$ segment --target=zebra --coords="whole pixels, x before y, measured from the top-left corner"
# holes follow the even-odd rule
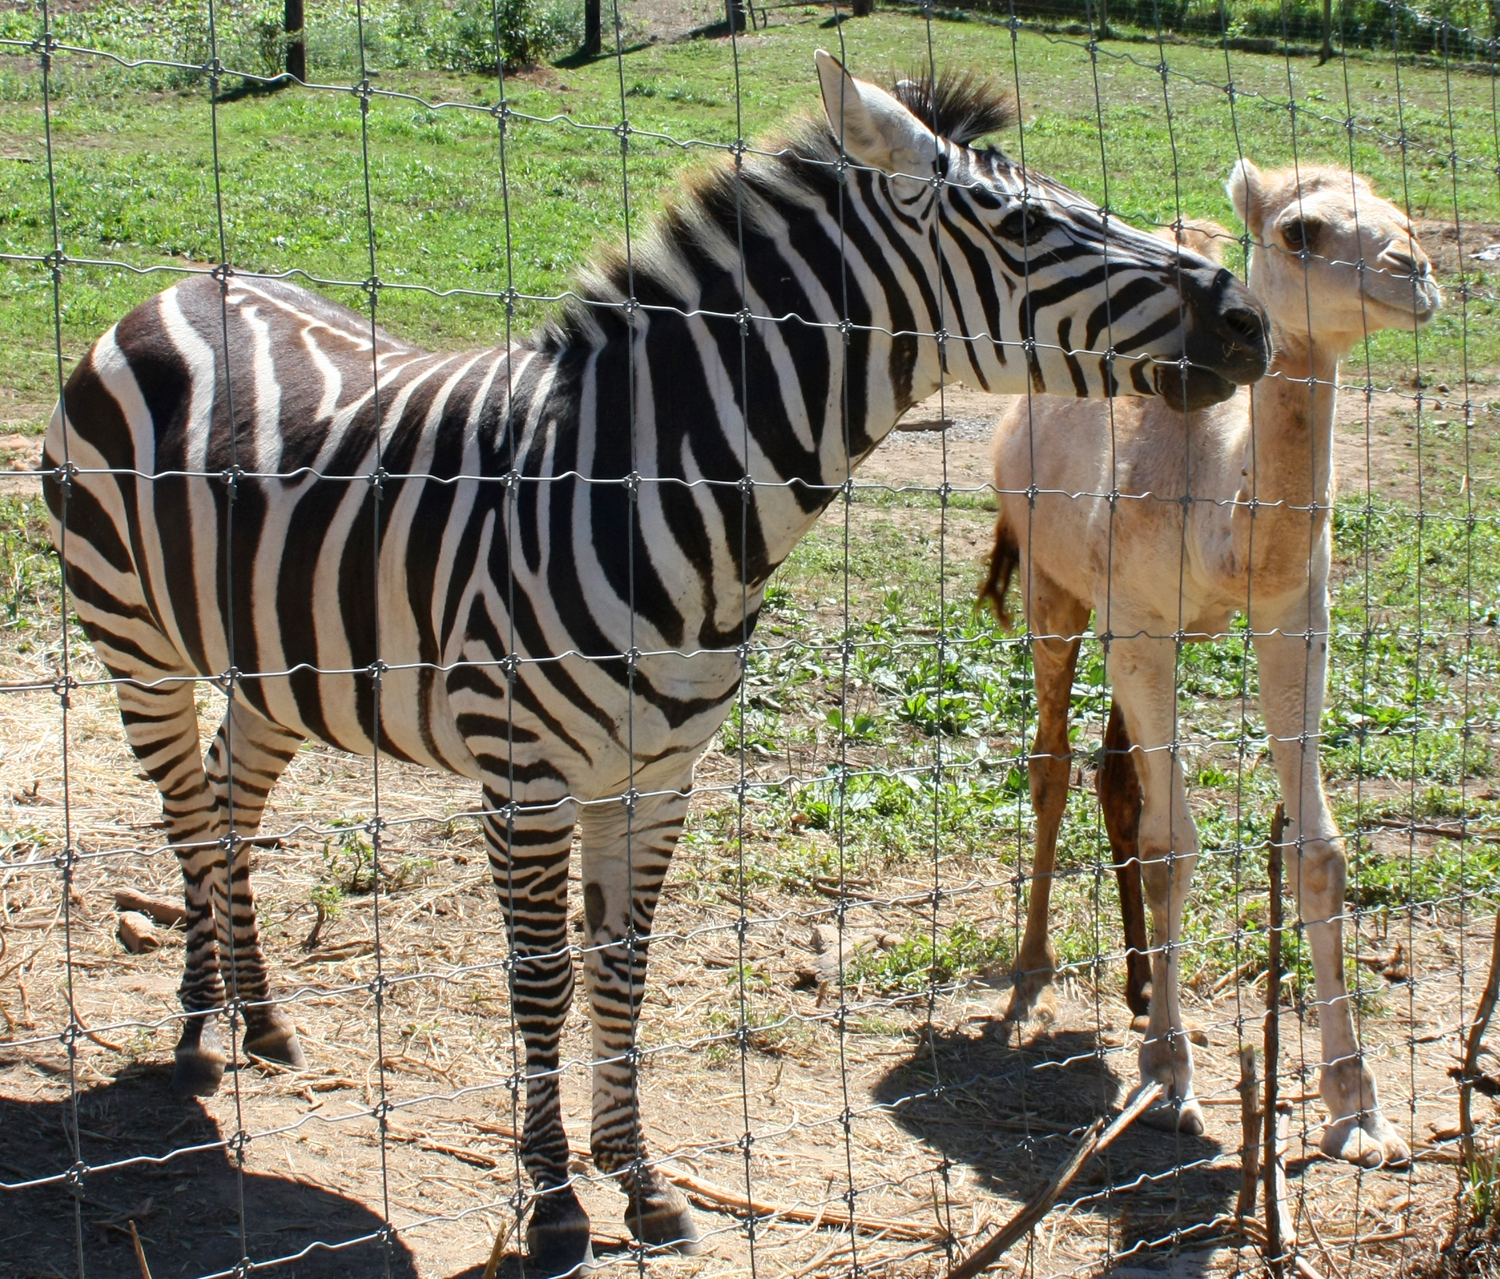
[[[305,739],[447,770],[480,783],[483,832],[507,930],[512,1010],[524,1042],[526,1105],[520,1155],[532,1185],[525,1246],[540,1274],[591,1266],[590,1224],[573,1190],[559,1103],[559,1042],[575,979],[567,929],[568,860],[576,826],[582,846],[583,977],[593,1024],[592,1161],[626,1192],[626,1224],[643,1244],[694,1251],[699,1239],[686,1200],[645,1157],[634,1042],[655,907],[687,811],[695,764],[731,708],[769,577],[907,408],[953,379],[993,392],[1163,396],[1187,409],[1219,401],[1264,372],[1269,350],[1263,309],[1225,270],[1142,232],[977,140],[1014,120],[1011,98],[973,74],[867,84],[820,50],[816,54],[825,118],[805,117],[765,150],[744,149],[690,180],[632,252],[603,256],[535,337],[490,350],[434,355],[375,328],[371,320],[283,280],[220,268],[179,282],[133,310],[99,338],[69,377],[45,441],[45,500],[78,618],[116,684],[128,744],[161,793],[167,835],[184,873],[187,939],[173,1089],[211,1095],[226,1065],[218,1018],[243,1027],[242,1051],[298,1067],[305,1063],[292,1019],[270,997],[250,881],[250,852],[270,789]],[[226,716],[201,760],[193,691],[206,678],[228,693]]]

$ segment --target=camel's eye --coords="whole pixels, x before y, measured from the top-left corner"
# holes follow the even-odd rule
[[[1299,253],[1305,249],[1310,251],[1314,249],[1319,225],[1312,220],[1297,217],[1288,220],[1281,225],[1280,232],[1286,247],[1290,252]]]

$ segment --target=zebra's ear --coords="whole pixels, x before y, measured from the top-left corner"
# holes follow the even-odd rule
[[[819,49],[815,55],[826,115],[833,132],[850,158],[858,163],[892,173],[912,175],[921,179],[933,172],[937,151],[936,136],[893,96],[871,84],[854,79],[834,55]]]

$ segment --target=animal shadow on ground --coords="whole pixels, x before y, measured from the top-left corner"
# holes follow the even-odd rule
[[[412,1255],[400,1241],[391,1241],[387,1271],[380,1217],[362,1203],[296,1179],[247,1170],[242,1177],[216,1123],[196,1101],[175,1098],[168,1089],[168,1072],[153,1068],[78,1092],[76,1125],[83,1163],[96,1168],[140,1155],[159,1158],[176,1149],[203,1147],[159,1162],[137,1162],[116,1170],[91,1172],[82,1179],[77,1202],[84,1272],[91,1279],[141,1279],[127,1223],[134,1220],[154,1279],[232,1271],[241,1260],[240,1205],[243,1192],[246,1251],[253,1264],[308,1253],[265,1272],[282,1279],[345,1279],[348,1275],[417,1279]],[[80,1275],[74,1193],[65,1182],[0,1192],[0,1278],[25,1279]],[[0,1096],[0,1180],[11,1185],[64,1172],[73,1165],[73,1106],[66,1100],[26,1101]],[[336,1251],[317,1246],[364,1240]]]
[[[1065,1031],[1039,1034],[1020,1043],[964,1028],[934,1034],[930,1051],[926,1041],[876,1083],[875,1098],[893,1107],[894,1120],[923,1143],[977,1174],[982,1190],[1023,1202],[1046,1182],[1096,1117],[1117,1114],[1136,1072],[1134,1051],[1109,1047],[1103,1057],[1094,1032]],[[1212,1220],[1231,1208],[1238,1188],[1238,1169],[1208,1166],[1223,1150],[1215,1140],[1149,1129],[1137,1123],[1080,1174],[1062,1198],[1081,1201],[1073,1211],[1104,1216],[1114,1233],[1114,1252],[1170,1244],[1174,1229]]]

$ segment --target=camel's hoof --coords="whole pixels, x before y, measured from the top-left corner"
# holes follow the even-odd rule
[[[291,1018],[279,1007],[257,1010],[257,1015],[250,1020],[242,1046],[246,1053],[270,1061],[283,1064],[297,1070],[305,1069],[306,1059]]]
[[[528,1270],[545,1279],[560,1279],[593,1275],[595,1267],[589,1220],[570,1187],[544,1193],[538,1197],[527,1224],[526,1239]]]
[[[175,1063],[171,1086],[172,1091],[180,1096],[213,1096],[221,1084],[227,1060],[222,1048],[215,1022],[208,1018],[194,1018],[187,1023],[174,1053]]]
[[[1205,1130],[1205,1122],[1200,1103],[1195,1097],[1181,1103],[1175,1095],[1158,1101],[1141,1114],[1139,1122],[1154,1129],[1169,1132],[1179,1132],[1193,1136],[1201,1136]]]
[[[1015,1026],[1029,1020],[1044,1026],[1054,1022],[1058,1014],[1055,994],[1051,985],[1051,973],[1042,976],[1032,973],[1017,977],[1007,1009],[1002,1020],[1002,1025],[1006,1027]]]
[[[1385,1166],[1397,1167],[1409,1164],[1411,1156],[1409,1148],[1388,1122],[1378,1114],[1366,1115],[1363,1125],[1353,1116],[1326,1124],[1319,1145],[1322,1152],[1331,1158],[1369,1169]]]
[[[658,1174],[651,1174],[651,1183],[646,1189],[631,1191],[625,1217],[626,1225],[637,1240],[654,1247],[668,1248],[681,1255],[694,1256],[701,1254],[702,1247],[693,1214],[685,1199],[675,1187]]]

